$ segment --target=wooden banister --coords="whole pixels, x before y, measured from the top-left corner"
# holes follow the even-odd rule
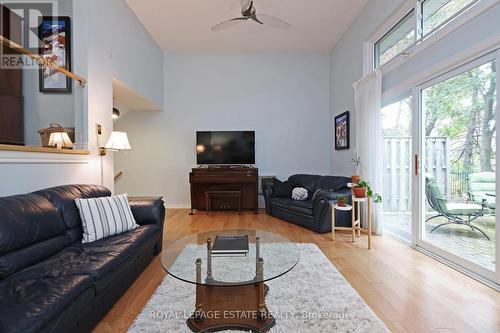
[[[52,68],[57,71],[79,82],[82,87],[85,87],[87,81],[79,76],[73,73],[62,67],[58,66],[51,62],[47,62],[43,56],[35,54],[31,52],[27,49],[20,45],[0,35],[0,42],[6,46],[16,51],[29,57],[34,60],[39,64],[43,64],[43,66],[47,66]]]

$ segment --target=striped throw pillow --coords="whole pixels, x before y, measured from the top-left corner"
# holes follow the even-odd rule
[[[138,226],[135,221],[129,204],[127,194],[123,194],[117,196],[83,199],[75,199],[82,222],[83,232],[83,236],[82,243],[87,243],[135,229]]]

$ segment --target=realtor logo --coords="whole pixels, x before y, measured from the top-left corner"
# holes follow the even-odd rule
[[[34,59],[24,54],[26,51],[32,54],[38,55],[42,46],[42,42],[40,38],[40,26],[43,17],[57,16],[58,10],[58,0],[32,0],[28,1],[18,0],[0,0],[0,13],[2,20],[0,27],[0,33],[2,37],[2,43],[0,43],[0,68],[5,69],[11,68],[16,69],[37,68],[44,63],[45,59]]]

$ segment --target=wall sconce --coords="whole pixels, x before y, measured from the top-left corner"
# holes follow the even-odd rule
[[[120,112],[117,108],[113,108],[112,117],[114,119],[118,119],[120,116]]]
[[[113,131],[111,134],[109,139],[107,143],[104,147],[99,147],[99,156],[105,156],[108,149],[113,151],[130,150],[131,148],[130,143],[129,143],[127,134],[124,132]]]
[[[64,132],[54,132],[50,134],[48,145],[52,146],[56,146],[57,149],[62,149],[64,148],[69,149],[73,148],[73,144],[69,137],[68,133]]]

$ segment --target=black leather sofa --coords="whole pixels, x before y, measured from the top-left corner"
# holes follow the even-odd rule
[[[164,203],[162,199],[130,202],[134,217],[140,226],[134,230],[82,245],[82,226],[78,210],[74,202],[74,198],[85,198],[111,196],[110,191],[102,186],[90,185],[69,185],[42,190],[28,194],[0,198],[0,332],[89,332],[107,312],[151,261],[162,249],[163,224],[165,213]]]
[[[262,185],[267,214],[286,220],[319,233],[331,232],[331,211],[330,204],[335,201],[340,196],[344,196],[349,204],[352,202],[351,189],[346,186],[352,179],[345,177],[312,175],[302,174],[297,174],[289,177],[288,180],[292,185],[292,187],[302,187],[308,190],[309,195],[306,201],[300,201],[294,200],[290,197],[278,196],[274,188],[273,183],[263,183]],[[336,221],[336,226],[350,227],[351,223],[351,211],[340,211],[336,210],[335,215]]]

